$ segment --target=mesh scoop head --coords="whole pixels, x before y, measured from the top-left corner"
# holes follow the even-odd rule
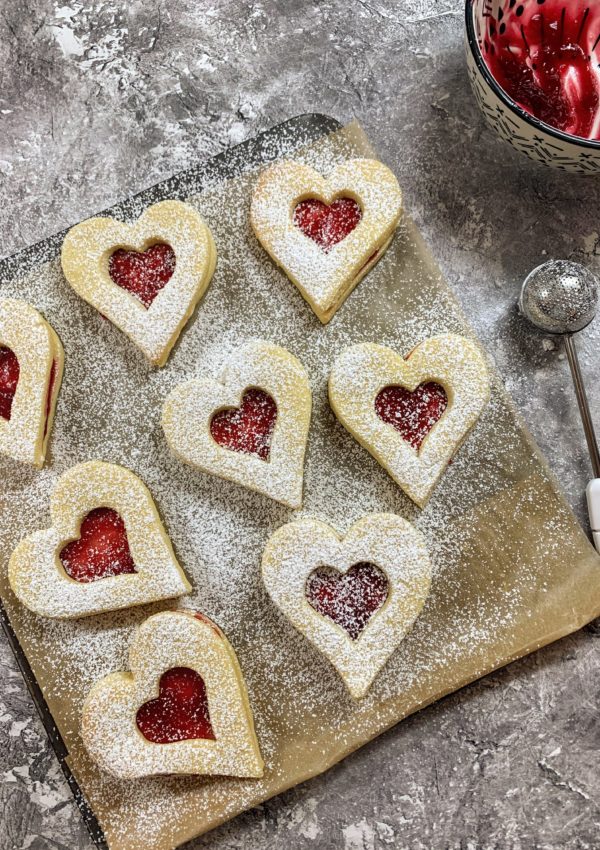
[[[520,311],[531,323],[548,333],[564,334],[577,332],[587,326],[593,319],[596,313],[598,297],[598,282],[596,276],[586,267],[574,262],[559,260],[552,260],[535,268],[524,281],[519,301]]]

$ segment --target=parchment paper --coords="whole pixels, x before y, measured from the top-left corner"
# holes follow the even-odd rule
[[[100,821],[112,850],[169,849],[328,767],[417,709],[506,663],[581,627],[600,613],[600,560],[573,516],[494,372],[492,401],[443,478],[426,509],[420,512],[377,464],[336,421],[327,403],[326,382],[334,355],[356,341],[375,341],[407,353],[423,338],[444,331],[471,333],[412,222],[406,217],[388,253],[359,286],[327,327],[323,327],[286,277],[275,268],[249,231],[248,210],[254,175],[246,175],[192,199],[211,226],[220,255],[212,285],[164,370],[151,370],[126,337],[75,296],[62,277],[58,260],[42,265],[24,280],[3,285],[2,293],[27,299],[44,312],[64,342],[67,360],[48,466],[40,473],[1,459],[0,524],[1,592],[12,622],[71,755],[68,761]],[[36,617],[20,607],[9,590],[6,573],[7,558],[20,537],[49,524],[48,499],[58,476],[74,463],[93,458],[122,463],[135,471],[149,486],[195,593],[181,604],[205,612],[222,627],[236,650],[245,675],[266,770],[263,781],[172,777],[120,782],[102,774],[86,755],[78,735],[80,707],[91,683],[112,670],[127,669],[127,646],[133,627],[166,603],[64,624]],[[330,665],[274,608],[261,585],[259,567],[262,548],[271,533],[294,513],[256,494],[182,466],[169,453],[159,425],[162,401],[174,384],[201,372],[216,375],[240,340],[257,335],[289,348],[305,365],[311,377],[315,403],[306,466],[304,510],[344,531],[365,512],[393,511],[413,521],[425,534],[434,564],[433,590],[421,616],[362,702],[354,703]],[[374,155],[360,128],[352,125],[296,155],[326,174],[340,158]]]

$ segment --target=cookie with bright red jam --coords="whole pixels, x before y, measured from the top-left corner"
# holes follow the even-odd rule
[[[38,615],[61,619],[70,619],[94,615],[181,596],[190,592],[191,587],[178,562],[149,490],[133,472],[120,466],[99,461],[90,461],[72,467],[58,479],[50,501],[51,528],[36,531],[21,541],[12,553],[9,563],[9,579],[12,590],[21,603]]]
[[[286,160],[272,165],[259,175],[253,194],[250,217],[254,233],[276,264],[282,268],[323,324],[328,322],[351,292],[388,248],[402,213],[402,195],[396,178],[386,166],[376,160],[350,159],[337,165],[326,178],[301,162]]]
[[[64,355],[62,345],[54,329],[35,308],[25,302],[15,299],[0,299],[0,453],[21,461],[40,467],[44,464],[57,401],[63,375]]]
[[[312,396],[308,374],[298,359],[281,347],[259,339],[239,343],[229,358],[220,378],[203,375],[176,386],[166,399],[163,410],[162,425],[166,440],[176,456],[196,469],[234,482],[294,508],[301,507],[304,460],[311,414]]]
[[[253,778],[262,778],[264,768],[254,728],[251,708],[242,670],[233,648],[219,627],[207,617],[187,610],[168,610],[153,615],[143,621],[130,640],[129,670],[110,674],[96,683],[85,700],[82,714],[81,735],[88,752],[101,768],[122,779],[171,774],[208,775]]]
[[[79,296],[122,331],[141,349],[152,365],[164,366],[172,349],[210,283],[216,264],[216,249],[210,230],[193,205],[170,199],[151,204],[135,222],[127,223],[105,216],[92,218],[73,227],[64,239],[61,254],[61,264],[67,281]]]

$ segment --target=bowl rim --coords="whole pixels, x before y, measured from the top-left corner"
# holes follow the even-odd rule
[[[467,41],[478,70],[488,85],[501,101],[513,112],[526,123],[563,142],[592,150],[600,150],[600,140],[588,139],[566,133],[544,122],[525,110],[509,96],[492,75],[483,56],[475,33],[474,14],[474,0],[466,0],[465,7],[465,20]]]

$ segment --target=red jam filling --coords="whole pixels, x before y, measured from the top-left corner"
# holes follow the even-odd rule
[[[367,562],[361,562],[351,567],[345,574],[329,567],[321,567],[312,572],[307,581],[305,593],[309,604],[320,614],[331,619],[348,633],[352,640],[357,640],[370,619],[384,604],[388,596],[388,582],[384,573],[376,566]]]
[[[111,256],[109,260],[109,273],[114,283],[133,294],[148,309],[158,294],[169,281],[175,270],[176,260],[175,253],[169,244],[162,243],[156,243],[142,252],[132,250],[118,249]]]
[[[392,385],[384,387],[378,394],[375,400],[375,409],[379,418],[386,423],[392,425],[415,450],[419,450],[425,438],[447,409],[448,400],[444,387],[434,382],[428,382],[420,385],[412,392],[401,386]]]
[[[15,395],[19,379],[20,369],[18,359],[11,349],[4,346],[0,346],[0,416],[10,422],[13,399]]]
[[[505,92],[525,110],[544,122],[570,135],[600,140],[600,82],[597,68],[599,57],[596,51],[599,42],[600,24],[600,4],[573,0],[567,4],[562,0],[539,0],[528,3],[510,0],[498,8],[495,17],[491,5],[482,47],[485,60],[491,73]]]
[[[219,445],[234,451],[256,455],[266,462],[269,458],[271,441],[277,415],[277,407],[272,397],[261,389],[249,388],[243,394],[241,406],[237,408],[220,410],[211,418],[210,431],[213,438]]]
[[[376,258],[379,253],[379,249],[377,249],[367,260],[359,270],[359,274]]]
[[[139,709],[136,716],[137,726],[144,737],[153,743],[164,744],[193,739],[202,739],[215,740],[215,735],[210,720],[205,683],[194,669],[183,667],[175,667],[166,671],[160,678],[158,697],[143,704]]]
[[[338,243],[344,239],[356,228],[362,217],[362,210],[358,203],[352,198],[338,198],[330,206],[317,199],[306,199],[297,204],[294,210],[293,219],[295,225],[307,236],[317,243],[326,254]]]
[[[135,573],[136,570],[129,546],[124,521],[116,511],[110,508],[101,507],[91,511],[81,523],[80,537],[64,546],[60,553],[60,559],[63,567],[69,576],[76,581],[87,583],[112,576]]]
[[[44,437],[46,436],[48,428],[48,423],[53,397],[53,392],[56,379],[57,365],[56,361],[53,360],[50,373],[47,396],[46,400],[45,417]]]

